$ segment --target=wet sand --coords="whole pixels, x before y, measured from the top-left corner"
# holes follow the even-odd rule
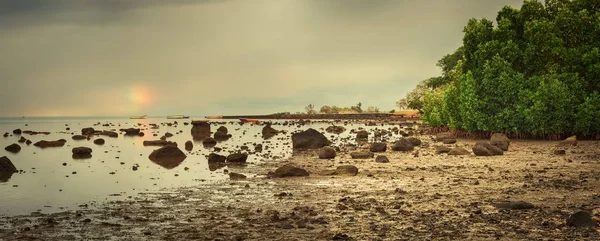
[[[472,155],[464,156],[449,156],[445,154],[435,154],[435,145],[430,136],[419,136],[425,143],[410,153],[392,152],[388,142],[388,151],[384,153],[389,159],[390,163],[376,163],[373,159],[351,159],[349,153],[357,149],[368,150],[368,146],[344,147],[333,160],[321,160],[312,152],[296,154],[284,161],[267,161],[244,167],[229,167],[229,171],[247,174],[248,179],[223,181],[161,192],[143,193],[123,201],[116,201],[81,210],[49,214],[32,213],[31,215],[0,218],[0,240],[344,240],[600,240],[600,233],[593,227],[568,227],[565,220],[576,211],[585,210],[598,217],[600,213],[600,143],[596,141],[579,141],[578,146],[568,147],[565,155],[555,155],[552,151],[557,142],[545,141],[512,141],[509,150],[502,156],[480,157]],[[268,178],[267,173],[287,163],[291,163],[312,173],[310,177],[283,178]],[[320,175],[341,165],[354,165],[360,169],[357,176],[338,176]],[[524,201],[534,204],[534,208],[519,210],[495,208],[494,204],[506,201]],[[470,150],[475,141],[461,139],[448,147],[458,146]]]

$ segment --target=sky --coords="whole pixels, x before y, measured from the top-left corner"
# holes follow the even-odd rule
[[[263,114],[304,111],[305,105],[312,104],[318,108],[324,105],[351,106],[361,102],[363,107],[374,106],[387,111],[395,108],[395,102],[406,95],[421,80],[441,74],[436,62],[444,55],[452,52],[462,44],[462,31],[469,18],[495,19],[496,14],[505,4],[519,9],[523,0],[223,0],[0,0],[0,116],[68,116],[193,115]]]

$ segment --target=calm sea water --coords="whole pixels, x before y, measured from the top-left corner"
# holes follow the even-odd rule
[[[168,120],[164,118],[151,118],[139,120],[131,120],[127,118],[81,117],[71,118],[0,118],[0,134],[9,133],[10,137],[0,137],[0,156],[7,156],[22,173],[14,173],[7,182],[0,182],[0,215],[18,215],[38,211],[46,213],[79,208],[80,205],[118,199],[124,199],[141,192],[165,190],[175,187],[199,185],[229,178],[222,169],[210,171],[205,156],[214,151],[203,147],[200,142],[195,142],[193,152],[185,152],[188,156],[178,167],[167,169],[152,162],[148,158],[149,154],[159,147],[146,147],[142,145],[144,140],[156,140],[168,131],[175,135],[167,140],[177,142],[182,151],[185,141],[192,140],[191,131],[192,125],[182,125],[191,120]],[[325,123],[316,123],[303,126],[284,126],[276,124],[284,121],[273,121],[275,129],[288,131],[288,134],[280,134],[270,140],[262,140],[261,135],[262,125],[240,124],[234,121],[221,120],[227,124],[211,123],[211,131],[215,132],[219,126],[226,126],[233,137],[227,141],[219,143],[216,147],[223,148],[222,156],[239,150],[239,146],[246,145],[253,151],[252,144],[259,143],[269,147],[265,149],[278,159],[288,158],[292,155],[291,132],[311,128],[322,130],[330,125]],[[106,139],[106,143],[100,146],[93,143],[93,139],[77,141],[71,139],[72,134],[81,134],[81,128],[92,127],[98,130],[115,130],[132,127],[139,128],[145,133],[145,137],[133,137],[125,136],[120,133],[118,138],[103,136],[94,137]],[[62,147],[41,149],[32,145],[17,142],[21,136],[32,141],[66,139],[67,143]],[[93,148],[92,159],[75,160],[71,156],[71,148],[81,146]],[[51,132],[49,135],[13,135],[12,131],[17,128],[24,130]],[[8,153],[3,148],[13,143],[18,143],[23,149],[17,154]],[[325,134],[335,143],[352,135],[347,131],[340,135]],[[353,124],[345,128],[385,129],[391,126],[366,126],[362,124]],[[258,154],[251,154],[248,159],[249,164],[263,161],[263,157]],[[158,124],[160,129],[151,129],[149,124]],[[180,124],[171,126],[165,125],[175,121]],[[135,172],[131,167],[140,166]]]

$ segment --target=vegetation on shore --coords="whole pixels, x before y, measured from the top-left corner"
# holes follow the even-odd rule
[[[495,23],[487,19],[470,19],[464,29],[463,46],[439,60],[438,65],[442,70],[442,75],[424,80],[404,99],[396,103],[401,107],[421,109],[424,122],[434,126],[446,126],[471,132],[499,132],[547,137],[559,134],[575,134],[588,137],[600,132],[600,0],[547,0],[543,3],[535,0],[525,0],[520,10],[506,6],[498,12]]]

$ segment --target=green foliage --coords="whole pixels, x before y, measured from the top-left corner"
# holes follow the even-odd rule
[[[432,91],[425,92],[423,100],[424,105],[422,119],[432,126],[441,126],[446,123],[446,119],[443,114],[443,108],[444,90],[440,88]]]
[[[595,92],[585,98],[584,102],[579,105],[577,109],[577,117],[576,115],[577,122],[575,126],[575,131],[579,133],[600,133],[600,94],[597,92]]]

